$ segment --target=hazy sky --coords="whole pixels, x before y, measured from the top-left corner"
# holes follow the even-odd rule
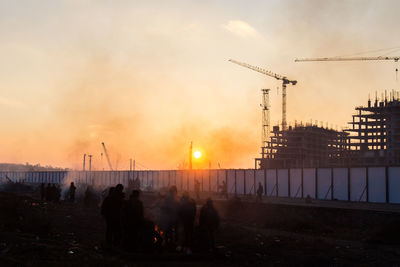
[[[107,144],[112,163],[120,169],[129,169],[129,158],[135,158],[137,162],[151,169],[174,169],[188,159],[188,149],[190,141],[204,153],[203,162],[195,163],[197,167],[206,167],[210,160],[213,167],[252,167],[259,152],[261,129],[261,88],[271,88],[271,120],[274,125],[281,121],[281,97],[276,90],[281,84],[276,80],[228,62],[230,58],[256,65],[297,80],[297,86],[288,86],[288,122],[319,120],[342,128],[350,120],[355,106],[365,105],[369,95],[399,88],[395,73],[398,62],[347,62],[293,63],[296,57],[351,55],[362,52],[400,46],[400,32],[399,21],[400,1],[369,0],[249,1],[108,1],[74,0],[8,1],[0,0],[0,162],[39,163],[65,167],[80,168],[83,153],[94,154],[94,168],[101,169],[102,140]]]

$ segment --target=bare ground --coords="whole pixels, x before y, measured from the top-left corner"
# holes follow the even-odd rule
[[[99,213],[98,208],[86,208],[80,204],[62,203],[57,204],[41,202],[36,197],[6,193],[0,193],[0,266],[177,266],[378,266],[396,266],[400,264],[400,213],[347,209],[327,208],[310,205],[296,206],[287,204],[246,202],[238,200],[224,201],[216,201],[215,204],[223,219],[217,238],[218,252],[212,254],[195,251],[191,257],[168,250],[161,253],[145,254],[133,254],[120,251],[108,252],[102,249],[105,224]],[[155,196],[146,193],[143,197],[147,215],[153,216]]]

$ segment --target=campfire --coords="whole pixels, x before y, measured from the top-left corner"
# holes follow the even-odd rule
[[[154,244],[155,244],[162,241],[162,237],[164,233],[159,227],[158,225],[155,225],[154,230]]]

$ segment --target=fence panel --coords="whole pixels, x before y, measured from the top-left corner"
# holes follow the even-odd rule
[[[211,192],[217,192],[218,190],[218,185],[219,179],[218,174],[219,176],[219,171],[217,170],[212,170],[210,171],[211,183]]]
[[[351,168],[350,171],[350,197],[351,201],[366,201],[366,168]]]
[[[236,193],[242,195],[246,192],[244,191],[245,175],[245,170],[239,169],[241,170],[236,170]]]
[[[268,169],[266,173],[266,179],[268,196],[277,196],[277,177],[277,173],[275,169]]]
[[[288,181],[288,169],[278,169],[278,196],[283,197],[287,197],[289,196]]]
[[[389,184],[389,202],[392,203],[400,203],[400,167],[389,167],[388,173],[389,177],[388,176]]]
[[[305,197],[309,195],[311,198],[315,198],[316,191],[315,190],[316,186],[315,181],[316,177],[316,173],[315,169],[311,168],[305,168],[303,171],[303,185],[304,191],[303,196]]]
[[[318,174],[318,199],[331,199],[331,193],[330,195],[331,185],[331,169],[325,168],[321,168],[317,170]]]
[[[249,170],[245,170],[245,182],[246,188],[245,193],[248,195],[255,195],[257,188],[258,183],[255,183],[255,170],[247,169]]]
[[[386,202],[386,184],[385,175],[386,171],[384,167],[370,167],[372,168],[368,168],[368,198],[369,202]]]
[[[302,197],[301,186],[301,174],[302,170],[300,169],[290,169],[290,197],[296,198],[300,198]]]
[[[227,172],[227,189],[228,193],[235,193],[235,170],[226,170]]]

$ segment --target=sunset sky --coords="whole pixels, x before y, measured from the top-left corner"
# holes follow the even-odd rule
[[[400,1],[369,0],[215,1],[116,1],[74,0],[10,1],[0,0],[0,162],[28,163],[74,168],[81,168],[83,154],[93,154],[94,169],[106,168],[106,164],[100,160],[101,142],[105,142],[115,169],[129,169],[129,158],[136,158],[138,168],[163,169],[175,169],[188,159],[190,140],[202,154],[201,162],[195,162],[195,167],[204,168],[210,160],[212,167],[233,168],[253,168],[254,158],[259,156],[261,135],[261,88],[271,88],[271,121],[274,125],[281,121],[281,97],[276,88],[282,84],[271,78],[228,62],[231,58],[270,70],[298,81],[297,86],[288,86],[288,122],[318,120],[333,126],[344,127],[351,117],[355,106],[365,105],[369,95],[380,94],[385,90],[400,89],[394,71],[400,64],[391,61],[377,62],[348,62],[294,63],[296,57],[354,55],[362,52],[397,47],[398,51],[388,55],[400,55],[400,32],[399,21]],[[387,52],[371,53],[365,55],[383,55]]]

